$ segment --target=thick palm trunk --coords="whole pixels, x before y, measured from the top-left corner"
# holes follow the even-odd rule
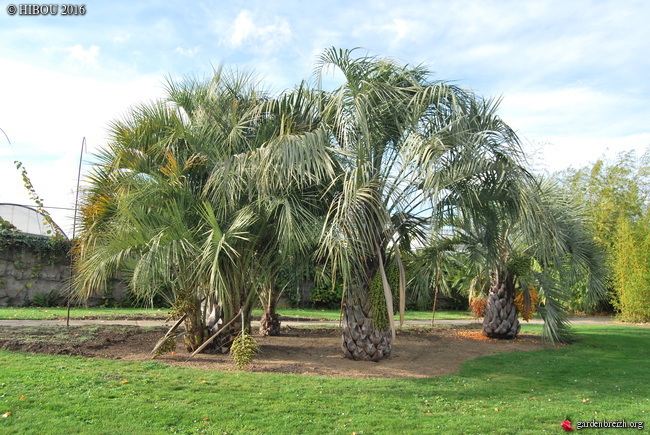
[[[390,327],[376,328],[372,319],[369,285],[363,285],[351,289],[351,294],[347,299],[344,305],[344,310],[342,344],[342,349],[346,358],[355,360],[378,361],[389,357],[392,350],[392,335]]]
[[[193,352],[198,348],[214,333],[218,331],[222,315],[221,310],[216,301],[209,299],[205,299],[201,302],[194,300],[185,302],[184,311],[186,317],[184,322],[186,331],[184,338],[185,345],[188,352]],[[216,350],[215,341],[203,350],[204,353],[210,353]]]
[[[264,312],[260,321],[260,334],[264,336],[276,336],[280,335],[281,325],[280,317],[276,310],[277,302],[280,295],[272,295],[264,308]]]
[[[203,315],[200,304],[197,301],[191,304],[188,302],[185,314],[187,315],[184,323],[185,323],[186,334],[184,336],[184,340],[187,351],[191,353],[197,349],[204,341],[207,337],[207,330],[203,321]]]
[[[246,303],[242,309],[244,313],[244,318],[246,323],[242,325],[240,311],[227,310],[215,300],[210,300],[201,302],[199,311],[194,310],[190,316],[189,312],[185,321],[186,333],[184,336],[186,347],[188,352],[192,352],[198,348],[208,339],[221,330],[219,336],[213,339],[209,345],[202,350],[203,353],[228,353],[233,340],[240,335],[243,328],[249,331],[251,330],[250,319],[250,315],[252,308],[252,303]],[[222,326],[229,323],[228,327],[222,330]]]
[[[262,336],[276,336],[280,335],[281,324],[279,316],[276,311],[278,301],[282,293],[276,289],[274,285],[270,285],[262,292],[262,296],[261,298],[264,311],[260,321],[260,327],[259,331]]]
[[[503,273],[499,273],[494,275],[483,321],[483,334],[488,337],[492,338],[507,339],[515,338],[518,334],[520,330],[520,325],[518,319],[518,311],[514,301],[514,283],[512,278]]]
[[[281,322],[278,314],[274,310],[270,311],[265,311],[261,319],[260,324],[260,334],[264,336],[276,336],[280,335],[281,326]]]

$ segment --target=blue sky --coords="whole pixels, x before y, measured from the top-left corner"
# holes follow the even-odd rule
[[[85,16],[49,16],[11,16],[5,11],[9,2],[0,3],[0,126],[12,143],[0,133],[0,202],[31,203],[12,161],[21,160],[27,167],[34,185],[47,206],[73,207],[80,147],[85,136],[90,153],[105,145],[108,122],[122,116],[130,106],[162,96],[165,77],[206,77],[217,64],[256,72],[268,90],[279,92],[310,76],[317,55],[326,47],[363,48],[360,53],[393,57],[404,63],[427,65],[437,78],[450,81],[485,96],[502,97],[500,114],[521,136],[535,169],[552,171],[589,164],[604,154],[614,156],[620,151],[635,150],[640,155],[650,144],[650,1],[640,0],[566,0],[326,1],[232,1],[228,2],[118,1],[86,2]],[[70,234],[71,211],[53,210],[54,219]]]

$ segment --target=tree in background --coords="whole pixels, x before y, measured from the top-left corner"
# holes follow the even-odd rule
[[[634,152],[621,153],[614,161],[599,160],[594,164],[577,170],[569,169],[557,175],[566,191],[573,195],[585,205],[595,240],[606,254],[609,268],[610,303],[616,308],[622,320],[637,321],[645,321],[649,320],[650,300],[648,295],[647,266],[650,255],[646,243],[648,226],[650,198],[650,153],[646,152],[639,160]],[[582,288],[574,288],[572,303],[573,309],[585,309],[583,302],[584,296]]]
[[[620,218],[616,241],[612,259],[613,281],[616,292],[616,296],[613,302],[620,315],[621,320],[632,322],[649,322],[650,316],[650,218],[647,214],[637,221],[631,221]]]

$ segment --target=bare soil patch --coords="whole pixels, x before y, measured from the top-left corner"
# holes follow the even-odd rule
[[[540,350],[544,348],[539,336],[523,334],[512,340],[501,340],[489,339],[483,336],[478,325],[462,326],[440,326],[433,328],[409,328],[398,331],[391,358],[380,362],[351,361],[344,358],[341,351],[341,334],[338,328],[288,327],[282,328],[282,335],[274,337],[256,336],[261,350],[247,370],[255,372],[287,373],[333,377],[367,378],[372,377],[399,378],[415,378],[439,376],[457,372],[464,361],[503,352]],[[146,361],[151,359],[150,351],[166,330],[162,328],[147,328],[128,326],[93,325],[81,327],[0,327],[0,348],[17,351],[75,355],[90,357],[125,360]],[[237,370],[230,356],[226,354],[201,354],[187,361],[188,355],[180,339],[176,352],[158,356],[157,361],[176,366],[213,370]]]

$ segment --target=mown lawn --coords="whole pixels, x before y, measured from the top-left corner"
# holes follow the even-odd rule
[[[73,307],[70,311],[70,318],[75,320],[94,319],[113,320],[136,319],[165,320],[168,315],[168,309],[122,308],[104,308],[100,307],[84,308]],[[66,307],[0,307],[0,320],[55,320],[66,319],[68,311]]]
[[[124,362],[64,356],[48,356],[0,351],[0,413],[12,413],[0,421],[0,433],[154,433],[224,433],[285,434],[308,433],[328,434],[463,433],[563,433],[560,424],[567,417],[575,426],[577,421],[646,421],[650,410],[650,330],[641,326],[575,326],[580,341],[570,346],[533,352],[512,353],[480,358],[466,363],[459,374],[437,378],[408,380],[376,379],[334,379],[304,376],[210,371],[172,367],[156,362]],[[540,333],[540,325],[524,325],[524,333]],[[616,430],[589,429],[598,433],[620,433]],[[375,363],[367,363],[369,371]]]
[[[117,308],[74,308],[70,310],[71,319],[101,319],[108,320],[137,319],[166,320],[168,309]],[[65,319],[67,315],[67,308],[63,307],[0,307],[0,320],[48,320]],[[337,310],[301,309],[284,308],[277,310],[283,319],[330,320],[339,320],[341,313]],[[436,320],[472,319],[472,315],[467,311],[436,311]],[[428,311],[406,311],[405,320],[431,320],[432,313]],[[259,319],[262,314],[262,309],[257,309],[252,312],[253,317]]]

